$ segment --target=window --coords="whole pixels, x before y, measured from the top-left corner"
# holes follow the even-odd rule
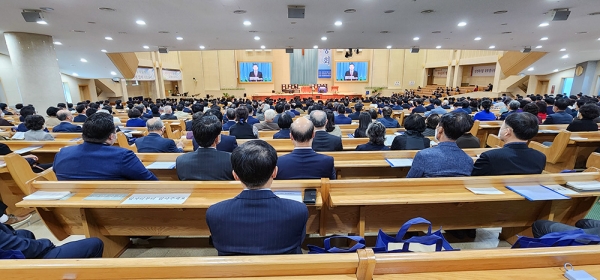
[[[66,103],[72,103],[72,97],[71,99],[70,89],[67,82],[63,82],[63,91]]]
[[[570,96],[571,91],[573,82],[573,78],[563,78],[562,88],[560,93],[563,94],[567,95],[565,96]]]

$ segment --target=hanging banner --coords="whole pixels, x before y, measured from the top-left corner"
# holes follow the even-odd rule
[[[170,81],[181,81],[182,79],[182,75],[181,71],[177,70],[166,70],[164,69],[162,70],[163,80]]]
[[[448,68],[436,68],[434,69],[433,70],[433,76],[436,77],[447,77]]]
[[[132,80],[143,81],[154,81],[156,78],[155,72],[154,68],[137,68],[136,74]]]
[[[318,78],[331,78],[331,49],[319,49],[318,52]]]
[[[485,66],[473,66],[471,72],[471,76],[495,76],[496,65],[489,65]]]

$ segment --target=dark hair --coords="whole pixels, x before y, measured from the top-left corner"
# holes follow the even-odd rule
[[[88,108],[86,111],[86,116],[88,117],[97,112],[97,109],[92,108]]]
[[[373,108],[371,108],[370,110],[369,108],[369,113],[371,117],[372,121],[373,120],[377,119],[378,113],[376,112],[378,111]]]
[[[392,113],[392,109],[389,107],[385,107],[382,109],[382,113],[384,117],[391,117]]]
[[[345,114],[346,109],[344,105],[339,105],[337,109],[337,112],[340,114]]]
[[[247,106],[241,106],[235,109],[235,117],[238,122],[242,124],[246,122],[248,118],[248,109],[245,107]]]
[[[191,106],[192,113],[203,112],[204,110],[204,106],[202,104],[196,103]]]
[[[82,104],[80,104],[76,106],[76,111],[80,114],[85,110],[86,106]]]
[[[50,107],[46,110],[46,114],[51,117],[56,117],[59,110],[58,108],[54,107],[50,106],[52,107]]]
[[[600,109],[597,105],[592,103],[588,103],[580,107],[579,112],[581,115],[582,119],[591,120],[592,120],[600,116]]]
[[[279,127],[279,128],[284,129],[290,128],[291,125],[293,121],[290,115],[286,113],[279,115],[279,117],[277,123]]]
[[[426,127],[429,128],[435,129],[439,123],[440,119],[440,115],[438,114],[430,114],[426,119]]]
[[[235,120],[236,116],[236,112],[235,109],[231,108],[227,108],[229,109],[226,109],[225,114],[228,120],[228,121],[232,121]]]
[[[471,129],[473,125],[473,121],[471,117],[467,114],[463,112],[450,112],[441,116],[439,124],[443,129],[445,135],[449,138],[453,140],[457,139]]]
[[[19,103],[15,105],[15,108],[18,110],[20,110],[24,107],[22,103]]]
[[[487,114],[488,112],[489,114],[490,110],[492,103],[490,100],[483,100],[481,104],[481,106]]]
[[[5,110],[7,106],[7,104],[5,103],[0,103],[0,110]]]
[[[200,119],[200,118],[204,116],[204,113],[202,112],[197,112],[192,115],[192,120]]]
[[[84,123],[82,131],[82,137],[85,142],[98,143],[103,143],[115,132],[115,128],[113,120],[113,117],[109,114],[102,112],[98,113],[95,113],[89,116]]]
[[[522,112],[520,113],[514,113],[507,116],[505,120],[505,124],[510,127],[517,138],[521,140],[529,140],[536,136],[539,128],[539,124],[537,116],[527,113]]]
[[[379,122],[374,122],[369,125],[366,131],[366,135],[368,136],[370,142],[374,144],[379,146],[384,145],[385,141],[386,129],[384,125]]]
[[[358,112],[362,111],[363,107],[363,105],[359,103],[358,103],[356,104],[355,104],[354,108],[356,112]]]
[[[206,148],[212,146],[215,141],[222,132],[222,123],[216,116],[212,115],[205,115],[200,118],[194,119],[192,122],[192,130],[194,138],[199,146]]]
[[[66,108],[66,104],[64,103],[58,103],[57,106],[59,108]]]
[[[538,113],[542,113],[546,114],[547,112],[547,106],[545,102],[541,101],[537,101],[535,104],[537,105],[538,109]]]
[[[283,113],[284,111],[284,105],[281,103],[277,103],[275,107],[275,111],[279,114]]]
[[[333,131],[335,128],[335,116],[333,112],[329,110],[327,110],[326,113],[327,120],[326,127],[326,131],[329,132]]]
[[[523,107],[523,111],[529,113],[530,113],[536,116],[537,117],[538,112],[539,114],[539,109],[537,105],[533,103],[528,103]]]
[[[277,152],[273,147],[263,140],[255,140],[253,141],[249,141],[237,147],[231,155],[231,161],[234,172],[243,184],[250,189],[257,189],[265,185],[271,178],[277,164]]]
[[[137,109],[135,108],[128,110],[128,117],[131,118],[139,118],[141,116],[141,112]]]
[[[416,131],[421,133],[425,131],[426,127],[425,120],[421,115],[417,114],[412,114],[408,116],[407,116],[404,121],[404,126],[406,130]]]
[[[470,105],[469,101],[465,100],[463,100],[462,103],[462,108],[466,109],[470,107]]]
[[[224,119],[223,118],[223,116],[220,110],[212,109],[208,110],[204,113],[204,116],[215,116],[220,120]]]
[[[24,118],[30,115],[35,115],[36,112],[34,107],[30,105],[23,107],[20,111],[20,115]]]
[[[432,103],[437,106],[441,106],[441,102],[442,104],[441,100],[437,99],[434,99]]]
[[[560,98],[556,100],[554,106],[555,106],[560,110],[566,110],[568,108],[569,104],[569,100],[565,98]]]
[[[25,127],[29,130],[40,130],[44,127],[45,121],[44,117],[43,117],[39,115],[30,115],[25,118]]]

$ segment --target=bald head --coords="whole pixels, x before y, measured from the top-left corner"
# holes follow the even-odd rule
[[[165,126],[160,118],[153,118],[148,120],[147,119],[146,125],[149,132],[163,131],[162,130],[162,128]]]
[[[314,136],[314,127],[313,123],[309,120],[305,118],[299,118],[293,122],[290,128],[290,134],[293,140],[299,143],[307,143],[311,141]]]
[[[72,119],[72,115],[70,111],[66,110],[61,110],[57,112],[57,118],[61,121],[71,121]]]
[[[315,110],[310,113],[310,120],[317,129],[321,129],[321,128],[325,127],[325,126],[327,122],[327,116],[325,112],[321,110]]]

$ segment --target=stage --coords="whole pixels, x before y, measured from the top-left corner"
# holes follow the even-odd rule
[[[357,97],[362,97],[365,95],[352,92],[340,92],[336,93],[286,93],[282,94],[264,93],[257,93],[252,96],[252,100],[265,100],[266,98],[270,98],[274,100],[284,98],[287,100],[295,99],[293,98],[298,97],[301,99],[307,98],[311,98],[314,100],[340,99],[343,98],[348,97],[351,99]]]

